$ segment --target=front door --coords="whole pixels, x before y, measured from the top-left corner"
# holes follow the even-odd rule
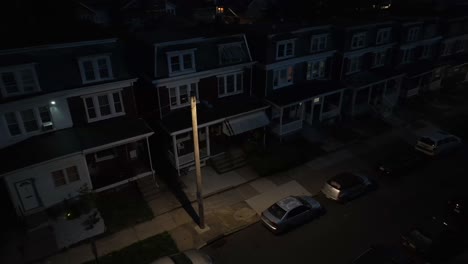
[[[16,188],[23,207],[24,211],[28,211],[29,210],[34,209],[40,206],[38,198],[36,193],[34,184],[33,180],[29,179],[27,180],[21,181],[16,183]]]

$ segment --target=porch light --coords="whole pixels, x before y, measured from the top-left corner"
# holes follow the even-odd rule
[[[51,105],[55,105],[57,103],[55,101],[51,101],[50,103]]]
[[[318,98],[314,98],[313,102],[314,100],[314,103],[316,103],[320,102],[320,97],[316,97]]]

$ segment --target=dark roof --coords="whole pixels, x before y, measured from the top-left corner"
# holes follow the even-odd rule
[[[339,174],[338,174],[329,180],[330,181],[334,181],[341,185],[341,188],[344,189],[348,188],[357,184],[361,183],[361,179],[356,175],[352,173],[348,172],[344,172]]]
[[[281,88],[276,92],[272,95],[266,97],[266,101],[267,100],[279,106],[287,105],[305,100],[322,94],[340,90],[345,88],[344,84],[338,81],[309,81],[303,83],[297,84],[291,87],[287,87]]]
[[[2,161],[2,165],[0,168],[0,174],[8,172],[70,154],[76,153],[84,150],[108,144],[114,142],[153,132],[142,119],[133,119],[126,117],[121,118],[115,118],[90,124],[85,127],[80,127],[64,129],[33,137],[16,144],[0,150],[0,157]]]
[[[382,67],[380,68],[372,69],[354,74],[347,78],[345,81],[347,85],[355,88],[360,87],[383,80],[397,76],[405,73],[405,71],[392,68],[388,67]]]
[[[36,71],[41,92],[33,94],[35,96],[41,93],[47,93],[63,90],[77,88],[92,85],[100,84],[99,82],[83,85],[78,62],[79,57],[107,54],[110,56],[111,66],[114,79],[101,82],[104,83],[113,82],[131,78],[124,55],[124,48],[122,44],[119,40],[109,39],[103,39],[90,42],[82,42],[59,44],[53,44],[45,46],[29,47],[24,49],[14,50],[6,50],[0,51],[0,67],[4,67],[32,63]],[[15,100],[19,98],[11,97],[6,100]]]
[[[260,100],[254,97],[244,96],[236,96],[231,98],[230,97],[219,99],[217,99],[211,106],[204,102],[197,104],[197,111],[198,125],[202,125],[209,122],[228,117],[244,113],[268,106]],[[186,129],[191,128],[192,124],[190,106],[171,112],[160,121],[160,125],[167,131],[170,133]]]

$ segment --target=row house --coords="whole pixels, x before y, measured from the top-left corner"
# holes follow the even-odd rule
[[[340,117],[342,103],[343,99],[344,87],[336,78],[336,34],[332,26],[326,24],[307,27],[298,27],[282,24],[272,26],[266,25],[254,25],[249,28],[249,40],[255,58],[259,61],[255,68],[254,93],[265,100],[270,105],[269,116],[271,121],[270,129],[273,134],[280,138],[289,134],[300,131],[306,126],[318,126],[323,122],[332,122]]]
[[[439,19],[435,18],[422,18],[420,19],[397,19],[399,22],[399,51],[396,57],[396,67],[406,73],[401,94],[403,98],[411,97],[428,91],[440,89],[442,79],[446,64],[440,61],[439,57],[442,39]]]
[[[83,188],[97,192],[109,189],[142,177],[154,176],[147,139],[154,133],[143,120],[137,118],[132,85],[136,79],[130,75],[122,56],[123,44],[116,39],[97,40],[31,47],[0,51],[0,154],[2,161],[0,168],[0,178],[5,182],[13,204],[18,214],[24,216],[41,212],[70,198],[78,196]]]
[[[372,21],[354,22],[350,21],[340,21],[336,23],[339,37],[339,51],[341,65],[340,69],[339,78],[346,84],[347,90],[345,96],[346,110],[343,114],[350,117],[373,112],[384,115],[388,115],[397,104],[402,80],[404,74],[400,71],[394,69],[393,64],[393,60],[398,41],[396,26],[393,21]]]
[[[143,113],[152,113],[144,115],[160,132],[159,136],[161,144],[157,146],[163,153],[178,172],[185,171],[194,165],[194,154],[192,134],[191,107],[191,95],[195,95],[197,100],[197,113],[200,151],[202,164],[212,157],[225,153],[232,147],[240,146],[246,140],[261,140],[264,128],[269,122],[264,110],[269,107],[252,95],[252,69],[253,61],[244,34],[212,37],[208,36],[189,37],[178,34],[168,41],[170,34],[164,35],[151,34],[140,37],[142,56],[140,63],[148,66],[141,72],[145,72],[145,84],[136,89],[138,101]],[[157,39],[160,35],[164,39]]]
[[[468,81],[468,17],[445,18],[441,23],[443,40],[442,41],[440,59],[447,62],[448,66],[445,72],[445,78],[443,79],[444,87],[453,87],[459,82]]]

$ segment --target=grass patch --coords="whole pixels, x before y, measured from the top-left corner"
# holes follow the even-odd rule
[[[159,258],[179,252],[175,243],[167,232],[165,232],[146,239],[133,244],[120,250],[111,253],[107,255],[103,256],[99,258],[99,263],[102,264],[129,264],[127,263],[136,264],[147,264]],[[89,261],[84,264],[91,264],[96,263],[93,261]]]
[[[249,163],[260,176],[266,176],[278,172],[287,170],[302,164],[325,153],[325,151],[320,148],[318,144],[312,144],[301,138],[299,139],[295,139],[291,141],[269,147],[264,150],[258,150],[251,153],[249,157]]]
[[[105,224],[109,233],[113,233],[117,231],[136,224],[150,220],[154,217],[152,210],[144,199],[136,186],[132,184],[128,184],[128,185],[118,190],[101,193],[97,196],[96,203],[99,210],[105,222]]]

